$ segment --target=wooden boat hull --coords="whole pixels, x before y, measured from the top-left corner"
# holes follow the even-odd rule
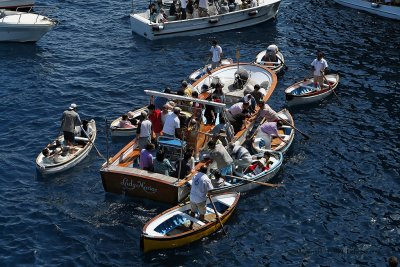
[[[392,19],[400,20],[400,7],[398,6],[392,6],[374,3],[368,1],[360,0],[334,0],[335,2],[344,6],[360,10],[380,16]]]
[[[271,168],[267,171],[265,171],[255,176],[250,177],[245,175],[243,178],[258,182],[267,182],[271,180],[279,171],[282,165],[283,161],[283,155],[281,152],[269,151],[277,156],[277,161],[272,164]],[[212,191],[213,194],[218,194],[228,192],[246,192],[254,189],[259,187],[259,184],[246,181],[239,181],[234,184],[226,183],[222,186],[214,189]],[[258,155],[263,156],[263,153]]]
[[[277,55],[280,59],[279,64],[275,64],[265,63],[262,61],[262,59],[268,50],[264,50],[257,54],[255,62],[256,64],[260,64],[270,68],[278,75],[283,73],[284,69],[284,62],[285,62],[283,54],[280,52],[277,53]]]
[[[278,137],[274,137],[271,143],[272,143],[272,150],[275,151],[279,151],[285,154],[290,147],[294,139],[295,134],[295,130],[291,127],[288,125],[284,123],[282,131],[283,131],[281,134],[285,135],[284,139],[286,143],[282,142]],[[258,139],[262,138],[261,135],[256,134],[256,135],[252,144],[252,150],[256,153],[263,153],[263,152],[268,150],[269,149],[260,148],[259,144],[260,140]],[[277,113],[279,117],[287,121],[292,125],[294,126],[294,122],[293,118],[290,113],[287,109],[284,109]]]
[[[80,163],[90,152],[93,146],[93,144],[96,138],[96,125],[94,120],[91,120],[89,123],[93,130],[93,135],[92,133],[91,141],[86,144],[85,147],[80,150],[71,158],[67,161],[58,164],[50,165],[44,165],[42,162],[43,156],[40,152],[36,159],[36,167],[38,171],[44,175],[51,174],[59,173],[70,169]],[[64,141],[63,134],[56,139],[62,142]]]
[[[190,205],[188,202],[186,205],[182,205],[174,207],[168,210],[157,216],[150,221],[144,226],[143,231],[141,237],[141,249],[145,252],[154,251],[152,250],[169,249],[174,248],[186,245],[201,239],[202,238],[210,235],[222,227],[221,226],[218,220],[214,218],[213,220],[207,223],[202,226],[189,231],[174,235],[168,236],[167,235],[159,236],[152,235],[148,233],[148,229],[154,221],[163,217],[163,216],[167,217],[172,213],[177,210],[181,210],[185,214],[189,208],[190,210]],[[235,196],[232,205],[219,216],[223,224],[225,224],[232,214],[236,207],[239,199],[240,195],[239,193],[231,193],[227,196],[233,195]],[[214,203],[217,204],[219,196],[213,196],[212,198]],[[209,204],[209,200],[207,200],[207,204]]]
[[[285,90],[286,99],[289,106],[309,104],[317,102],[331,95],[336,88],[339,82],[339,74],[330,74],[325,76],[329,82],[332,87],[325,86],[324,89],[317,91],[313,89],[313,78],[309,78],[303,81],[298,82],[292,85]]]
[[[276,17],[279,10],[279,7],[281,0],[259,0],[259,6],[242,10],[235,11],[223,14],[185,20],[170,21],[165,23],[152,23],[146,18],[145,13],[135,14],[131,14],[130,17],[132,32],[151,40],[154,40],[184,36],[192,36],[204,34],[213,33],[252,26],[267,21]]]

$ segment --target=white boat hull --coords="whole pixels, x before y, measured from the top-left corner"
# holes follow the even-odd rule
[[[180,20],[163,23],[151,23],[148,19],[144,17],[143,13],[139,14],[131,14],[130,17],[132,32],[133,32],[146,38],[152,40],[185,36],[191,36],[226,31],[251,26],[267,21],[276,17],[279,10],[280,0],[260,0],[260,6],[231,12],[223,14],[186,20]]]
[[[400,6],[392,6],[380,4],[378,6],[377,4],[362,0],[334,0],[335,2],[344,6],[364,11],[377,15],[388,18],[393,19],[400,20]]]
[[[95,139],[97,134],[96,129],[96,125],[94,119],[89,122],[90,127],[93,129],[93,133],[90,139],[85,146],[74,154],[70,155],[64,162],[58,163],[47,164],[43,164],[43,154],[40,152],[36,159],[36,169],[44,175],[59,173],[70,169],[82,161],[90,152],[94,144]],[[64,140],[63,134],[57,138],[61,142],[65,141]]]
[[[331,85],[331,88],[328,90],[323,90],[317,93],[313,94],[297,95],[293,95],[293,92],[303,85],[309,88],[313,88],[313,77],[303,82],[299,82],[289,87],[285,91],[286,97],[289,106],[301,105],[305,105],[317,102],[331,95],[336,88],[339,82],[339,75],[335,74],[330,74],[325,76]]]
[[[280,52],[277,53],[277,57],[280,59],[279,64],[267,64],[262,61],[262,59],[266,53],[267,51],[268,50],[264,50],[257,54],[255,62],[256,64],[260,64],[265,66],[269,68],[274,71],[277,75],[284,71],[284,58],[282,53]]]
[[[30,7],[34,5],[35,4],[35,0],[0,0],[0,9],[14,9],[24,7]]]
[[[36,14],[30,13],[9,11],[5,11],[5,15],[0,20],[0,42],[36,42],[41,38],[56,25],[56,22],[46,17]]]

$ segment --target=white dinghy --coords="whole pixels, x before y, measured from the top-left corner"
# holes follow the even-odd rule
[[[90,127],[92,131],[87,131],[89,138],[81,137],[74,137],[77,144],[72,147],[62,147],[64,140],[63,135],[60,135],[54,142],[50,144],[46,147],[50,154],[46,157],[42,152],[37,156],[36,161],[36,166],[39,171],[43,174],[52,174],[60,172],[65,171],[73,167],[83,160],[89,153],[94,145],[94,142],[96,138],[96,125],[93,119],[88,122],[88,128]],[[76,127],[76,132],[80,132],[81,127]]]
[[[216,69],[212,70],[210,74],[205,74],[196,82],[194,86],[198,91],[202,92],[206,89],[214,89],[217,84],[222,84],[223,86],[222,90],[225,96],[225,104],[233,104],[238,102],[243,97],[245,93],[251,93],[254,89],[254,85],[258,84],[262,88],[264,88],[267,96],[275,87],[277,79],[275,74],[266,67],[264,66],[252,63],[240,63],[238,64],[233,64],[222,66]]]
[[[175,16],[170,16],[168,7],[163,7],[168,21],[161,22],[149,21],[149,12],[135,13],[130,14],[131,27],[133,32],[148,39],[153,40],[183,36],[191,36],[219,32],[252,26],[269,20],[275,18],[278,13],[281,0],[257,0],[258,5],[254,7],[249,7],[244,9],[240,9],[241,1],[236,0],[234,4],[229,8],[230,12],[222,13],[221,7],[218,7],[218,1],[209,2],[208,11],[208,15],[203,17],[180,20],[176,20]]]
[[[264,50],[257,54],[256,58],[255,63],[263,65],[268,67],[276,73],[277,75],[282,73],[285,69],[286,66],[283,54],[279,51],[277,46],[275,45],[271,45],[265,50]],[[273,58],[277,60],[272,60]]]
[[[56,21],[42,15],[37,14],[33,13],[23,12],[4,10],[0,10],[0,42],[36,42],[41,38],[57,24]]]
[[[137,131],[137,125],[131,125],[134,127],[130,128],[124,128],[120,127],[120,122],[122,119],[122,117],[117,118],[111,122],[110,129],[112,138],[113,137],[118,137],[135,136]],[[133,120],[139,121],[141,114],[141,112],[147,110],[146,106],[136,110],[130,111],[126,114],[128,114],[128,119],[131,121],[135,121]]]

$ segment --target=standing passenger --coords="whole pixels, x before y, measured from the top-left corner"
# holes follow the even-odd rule
[[[323,82],[324,72],[328,65],[327,61],[323,58],[324,54],[320,51],[318,51],[317,54],[317,58],[313,60],[313,61],[311,64],[313,72],[314,78],[314,85],[318,90],[318,86],[320,90],[323,89]]]
[[[213,40],[212,42],[212,46],[210,49],[210,55],[212,58],[212,69],[216,68],[220,66],[223,54],[222,49],[218,44],[217,40]]]
[[[222,176],[225,176],[232,173],[232,166],[233,160],[225,148],[222,144],[218,144],[217,145],[215,141],[209,141],[208,144],[209,152],[210,150],[209,156],[211,160],[216,162],[217,166],[218,167],[216,168],[220,170]]]
[[[190,194],[191,216],[195,217],[195,212],[198,211],[200,215],[199,216],[200,221],[204,221],[206,210],[206,203],[208,191],[212,190],[213,188],[211,181],[207,175],[207,167],[202,166],[199,171],[192,179],[192,184]]]
[[[151,104],[147,107],[149,111],[149,120],[150,120],[152,125],[152,129],[154,133],[156,138],[158,138],[159,137],[162,130],[161,112],[159,109],[155,109],[155,105]]]
[[[148,119],[148,115],[146,111],[142,111],[141,113],[142,119],[141,123],[138,126],[137,131],[138,139],[137,137],[139,148],[142,149],[149,143],[151,143],[152,128],[152,124],[150,120]]]
[[[61,119],[62,121],[61,125],[64,135],[64,140],[68,146],[73,146],[74,141],[74,137],[75,127],[81,125],[81,122],[80,117],[76,110],[77,110],[77,105],[73,103],[68,109],[64,111]]]
[[[173,138],[178,135],[178,132],[177,131],[180,127],[180,121],[178,116],[181,110],[179,107],[175,107],[173,111],[173,113],[171,113],[166,117],[162,132],[163,132],[163,135],[167,137]]]

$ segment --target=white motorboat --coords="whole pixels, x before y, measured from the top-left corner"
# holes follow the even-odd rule
[[[25,8],[30,8],[35,5],[35,0],[0,0],[0,9],[12,9],[14,10],[18,8],[18,9]]]
[[[235,64],[225,65],[215,69],[199,78],[194,87],[198,92],[203,92],[205,88],[214,89],[216,84],[222,83],[223,87],[222,90],[225,96],[225,103],[229,105],[236,103],[243,97],[245,93],[251,93],[254,89],[254,85],[258,84],[265,89],[267,96],[272,92],[276,85],[277,79],[275,73],[265,66],[252,63],[237,63]]]
[[[334,0],[336,3],[352,8],[368,12],[373,14],[392,19],[400,20],[400,6],[391,5],[387,5],[382,3],[377,3],[376,1],[360,0]]]
[[[122,117],[120,116],[111,122],[110,129],[112,138],[113,137],[118,137],[135,136],[137,131],[137,125],[133,125],[132,128],[123,128],[119,127]],[[135,110],[129,111],[128,114],[132,116],[128,119],[131,120],[135,120],[139,121],[141,114],[141,112],[147,110],[147,106]]]
[[[148,39],[153,40],[183,36],[191,36],[219,32],[252,26],[269,20],[275,18],[278,13],[281,0],[258,0],[258,5],[255,7],[251,7],[244,9],[240,9],[240,1],[236,0],[231,11],[223,14],[219,12],[220,8],[216,8],[215,3],[209,7],[209,16],[182,20],[176,20],[174,16],[169,16],[169,10],[165,10],[166,17],[168,15],[168,21],[156,23],[149,20],[148,12],[136,13],[130,14],[131,27],[133,32]]]
[[[36,161],[36,168],[43,174],[52,174],[60,172],[65,171],[73,167],[83,160],[89,153],[94,145],[94,142],[96,138],[96,125],[93,119],[89,121],[88,125],[91,129],[91,135],[88,130],[89,138],[81,137],[75,137],[76,144],[71,148],[65,147],[62,149],[59,144],[63,144],[64,140],[64,136],[62,135],[58,136],[55,141],[47,146],[51,155],[45,157],[42,152],[37,156]],[[80,127],[76,127],[76,131],[80,131]],[[67,148],[71,151],[66,152]],[[57,150],[58,148],[62,151]]]
[[[56,21],[45,16],[33,13],[14,11],[4,10],[0,10],[0,42],[34,42],[38,41],[41,37],[53,28],[57,23]]]

